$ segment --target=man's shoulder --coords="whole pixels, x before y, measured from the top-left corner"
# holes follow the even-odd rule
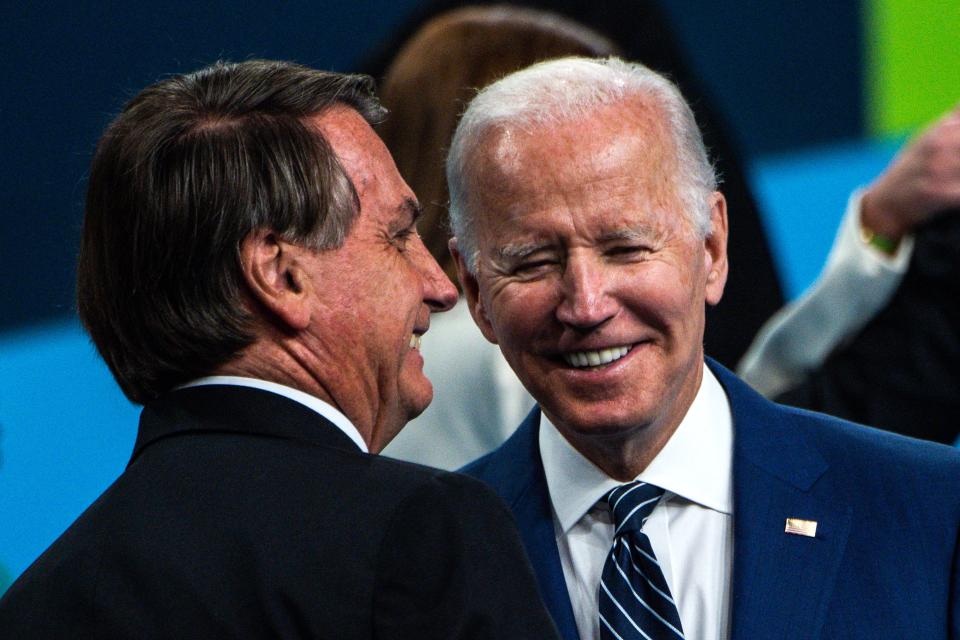
[[[764,398],[729,371],[708,361],[728,396],[733,414],[736,450],[750,449],[759,456],[784,458],[802,447],[811,446],[831,467],[861,470],[873,469],[872,475],[922,469],[928,478],[933,474],[943,474],[960,479],[960,449],[912,438],[816,412],[775,403]]]
[[[414,463],[397,460],[384,456],[368,456],[366,472],[371,482],[391,488],[394,500],[398,502],[421,499],[449,501],[451,505],[465,504],[464,508],[470,508],[470,503],[463,500],[478,500],[485,505],[494,494],[486,484],[471,474],[442,470]]]
[[[830,495],[835,500],[856,506],[857,512],[874,513],[914,509],[921,506],[928,515],[946,522],[960,519],[960,450],[940,444],[916,439],[815,412],[768,402],[770,409],[759,421],[748,415],[745,419],[754,423],[747,429],[734,427],[735,437],[750,443],[735,445],[735,470],[746,461],[757,463],[771,473],[800,484],[808,483],[814,492]]]
[[[487,485],[476,479],[463,474],[354,450],[348,450],[280,441],[273,444],[281,450],[270,457],[273,490],[281,489],[297,496],[304,509],[324,509],[332,494],[339,495],[338,512],[355,513],[373,521],[382,521],[420,501],[435,504],[437,509],[443,508],[455,512],[471,509],[496,509],[500,503]],[[264,454],[262,442],[257,455]]]
[[[382,516],[412,492],[468,493],[485,490],[477,482],[452,477],[449,472],[363,452],[330,419],[298,401],[267,390],[239,386],[214,385],[181,390],[144,409],[140,441],[133,461],[114,489],[121,495],[153,492],[157,477],[194,478],[199,486],[190,493],[215,492],[219,503],[232,501],[232,495],[217,493],[217,486],[228,485],[253,493],[279,492],[302,509],[317,509],[333,496],[339,496],[345,510],[355,503],[352,496],[363,496],[363,511],[372,518]],[[250,474],[250,469],[260,469],[260,474]]]
[[[426,548],[449,559],[467,557],[481,532],[490,531],[501,537],[510,529],[511,516],[494,492],[477,480],[458,474],[361,453],[336,450],[279,440],[257,441],[258,455],[247,458],[244,450],[229,448],[226,453],[240,452],[242,467],[220,475],[217,462],[201,466],[191,459],[183,468],[194,474],[190,483],[180,482],[180,476],[163,480],[153,473],[159,465],[169,465],[180,449],[158,450],[135,469],[129,469],[16,581],[0,601],[0,626],[19,629],[63,629],[91,630],[94,624],[116,624],[122,611],[155,612],[180,602],[180,594],[164,591],[164,603],[131,602],[146,586],[126,584],[127,575],[166,575],[170,581],[192,580],[193,600],[182,605],[204,624],[210,621],[195,610],[198,602],[214,610],[236,612],[236,603],[253,596],[261,580],[282,586],[315,623],[326,615],[310,608],[305,594],[326,594],[331,603],[357,596],[369,591],[373,575],[370,570],[357,571],[348,578],[335,577],[350,567],[389,567],[390,553],[426,555]],[[117,612],[97,623],[88,612],[119,597]],[[256,608],[238,616],[255,630],[269,627]],[[57,615],[39,616],[43,601],[57,603]],[[222,588],[222,575],[243,576],[228,588]],[[193,576],[191,567],[201,562],[205,568],[203,576]],[[229,438],[247,444],[248,438]]]

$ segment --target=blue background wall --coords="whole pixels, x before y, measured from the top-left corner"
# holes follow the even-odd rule
[[[78,327],[73,314],[73,278],[87,169],[98,134],[128,98],[165,73],[188,71],[220,58],[268,57],[295,60],[315,67],[347,71],[415,7],[414,0],[281,2],[271,6],[250,2],[171,2],[150,4],[46,2],[3,6],[0,99],[0,260],[0,514],[0,591],[30,563],[122,470],[133,444],[137,409],[124,400]],[[670,0],[665,4],[689,53],[746,153],[788,294],[795,295],[812,280],[824,258],[850,189],[875,175],[895,150],[894,142],[864,140],[861,6],[856,2],[770,0],[766,2]]]

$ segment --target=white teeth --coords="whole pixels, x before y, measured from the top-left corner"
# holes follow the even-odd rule
[[[417,334],[412,334],[410,339],[409,344],[410,349],[414,349],[419,350],[421,345],[421,336]]]
[[[582,367],[599,366],[611,363],[625,356],[630,350],[632,346],[622,346],[593,351],[570,352],[562,355],[569,365],[576,367]]]

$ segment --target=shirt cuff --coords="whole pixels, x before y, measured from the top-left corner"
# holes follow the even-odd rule
[[[763,326],[738,367],[739,374],[763,395],[773,397],[800,382],[808,371],[817,368],[837,346],[854,335],[884,307],[900,283],[909,266],[914,242],[912,235],[902,238],[896,253],[890,256],[863,242],[860,232],[861,201],[864,192],[861,188],[852,194],[829,256],[823,270],[817,280],[800,298],[781,309]]]
[[[825,267],[824,273],[834,269],[840,269],[851,274],[866,277],[890,278],[896,287],[906,272],[913,252],[914,238],[911,233],[901,238],[896,252],[890,255],[863,241],[861,217],[864,189],[858,189],[850,196],[846,210]]]

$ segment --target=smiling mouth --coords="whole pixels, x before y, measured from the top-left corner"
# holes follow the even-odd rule
[[[622,358],[630,352],[634,345],[615,347],[592,351],[579,351],[566,353],[562,354],[563,360],[569,365],[576,368],[583,368],[598,367],[606,365],[616,361]]]

